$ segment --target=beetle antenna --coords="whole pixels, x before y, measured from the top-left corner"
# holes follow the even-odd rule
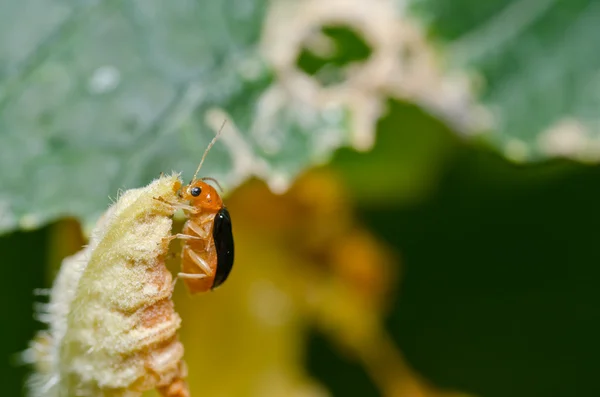
[[[192,180],[196,180],[197,175],[201,168],[206,157],[206,156],[214,144],[217,140],[223,129],[226,123],[227,119],[225,119],[222,124],[217,133],[210,143],[209,144],[204,153],[202,157],[199,165],[196,171]]]
[[[223,193],[223,189],[219,182],[215,179],[211,177],[204,177],[200,179],[203,181],[208,180],[209,180],[213,182],[217,185],[221,192],[222,193]]]

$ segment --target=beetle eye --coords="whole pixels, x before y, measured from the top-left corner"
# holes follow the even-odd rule
[[[199,187],[194,187],[190,190],[190,194],[195,197],[199,196],[201,193],[201,188]]]

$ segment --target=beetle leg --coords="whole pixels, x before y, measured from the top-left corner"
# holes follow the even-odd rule
[[[165,241],[168,243],[175,239],[190,240],[201,240],[201,238],[196,236],[189,235],[180,233],[177,233],[177,234],[162,238],[164,242]]]
[[[185,273],[179,272],[181,273],[178,273],[177,277],[183,279],[202,279],[208,277],[206,274],[199,274]]]
[[[204,274],[197,274],[180,272],[177,275],[173,280],[172,283],[172,290],[174,289],[178,280],[181,279],[199,280],[208,277],[208,275]]]
[[[200,213],[202,211],[192,206],[182,204],[178,204],[178,206],[177,208],[181,209],[185,212],[187,216],[192,215],[196,215]]]
[[[199,238],[203,239],[207,239],[209,236],[209,232],[205,230],[202,226],[206,223],[204,222],[203,221],[200,225],[192,221],[188,221],[188,227],[199,236]]]
[[[178,233],[170,237],[174,239],[176,238],[184,240],[200,240],[203,238],[196,236],[194,236],[186,234],[180,233]]]
[[[206,230],[204,227],[205,224],[209,223],[213,220],[209,218],[204,218],[206,219],[201,220],[199,224],[195,222],[191,221],[188,222],[188,227],[191,229],[203,239],[208,239],[210,235],[210,230]],[[205,251],[209,251],[211,247],[210,246],[209,244],[206,244]]]
[[[207,276],[213,276],[214,273],[207,262],[192,250],[189,248],[185,249],[192,260],[204,271]]]
[[[175,209],[182,209],[182,210],[191,214],[196,214],[199,212],[195,207],[188,205],[180,203],[176,203],[168,201],[163,198],[159,196],[160,197],[153,197],[153,199],[163,203],[172,207]]]
[[[177,204],[168,201],[162,197],[160,196],[156,197],[153,197],[153,199],[163,203],[171,206],[175,206]]]

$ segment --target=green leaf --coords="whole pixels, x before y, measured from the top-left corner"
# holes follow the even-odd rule
[[[74,215],[90,223],[106,208],[119,189],[141,186],[161,172],[184,171],[184,177],[190,177],[210,139],[226,118],[231,121],[212,152],[202,172],[218,178],[231,188],[254,173],[276,185],[285,185],[297,173],[314,161],[324,138],[315,134],[320,129],[331,127],[328,138],[345,144],[339,118],[332,123],[322,121],[331,114],[307,105],[305,110],[286,99],[275,103],[264,103],[266,94],[278,90],[273,81],[273,74],[260,57],[258,44],[266,9],[266,1],[189,2],[129,1],[82,2],[72,7],[67,2],[26,1],[4,4],[0,13],[0,24],[4,33],[0,42],[0,165],[0,232],[18,227],[33,228],[59,216]]]
[[[463,0],[449,2],[444,0],[414,0],[411,9],[427,26],[430,41],[438,43],[452,67],[469,74],[477,84],[479,97],[489,113],[491,134],[489,140],[511,159],[521,161],[542,159],[546,157],[562,156],[591,161],[600,160],[600,119],[598,111],[600,103],[600,82],[598,71],[600,67],[600,53],[597,49],[597,27],[600,23],[600,4],[591,0],[493,0],[489,1]]]
[[[182,171],[186,179],[192,173],[210,139],[226,120],[222,137],[213,150],[201,174],[219,178],[229,191],[251,177],[264,178],[275,191],[283,191],[306,167],[327,162],[335,150],[348,145],[364,151],[373,147],[378,120],[386,113],[389,98],[416,105],[463,136],[489,131],[484,137],[512,159],[521,161],[553,156],[567,156],[585,160],[600,159],[598,130],[596,76],[600,60],[592,39],[600,9],[589,0],[516,0],[511,2],[463,0],[451,4],[442,0],[414,0],[408,4],[390,1],[336,0],[327,1],[259,0],[177,0],[166,3],[157,0],[101,1],[54,1],[28,0],[0,5],[0,151],[0,232],[21,228],[35,228],[58,217],[75,216],[89,224],[108,206],[107,196],[114,197],[120,190],[144,185],[161,172]],[[414,176],[411,185],[431,183]],[[441,162],[433,155],[431,169]]]
[[[366,3],[360,0],[327,1],[205,0],[54,1],[26,0],[19,2],[4,2],[0,7],[0,169],[0,231],[36,228],[58,217],[73,216],[90,225],[121,189],[143,186],[161,172],[180,171],[189,179],[208,143],[226,119],[222,135],[209,156],[201,174],[219,178],[229,191],[250,177],[264,178],[275,191],[283,191],[296,175],[312,165],[327,162],[338,147],[351,146],[365,151],[373,145],[376,122],[384,114],[387,98],[394,97],[423,106],[461,131],[468,131],[472,116],[468,93],[463,87],[446,90],[447,82],[436,67],[417,30],[411,28],[402,9],[389,2]]]

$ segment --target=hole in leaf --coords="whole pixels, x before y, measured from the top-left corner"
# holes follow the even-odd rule
[[[337,25],[323,26],[322,29],[314,34],[305,41],[304,46],[297,59],[296,65],[303,71],[309,75],[313,76],[324,86],[336,84],[342,82],[345,78],[345,73],[344,68],[354,63],[359,63],[363,62],[371,56],[372,49],[358,33],[348,26]]]

